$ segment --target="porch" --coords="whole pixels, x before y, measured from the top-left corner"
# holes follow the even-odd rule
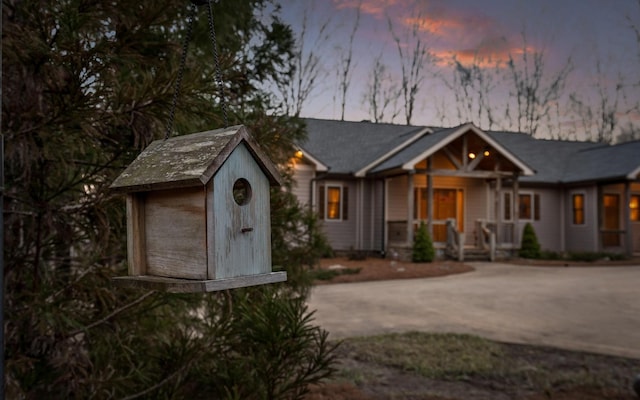
[[[396,168],[385,170],[385,209],[384,214],[385,242],[387,249],[411,249],[416,229],[421,222],[425,223],[439,256],[448,256],[461,260],[470,254],[489,259],[495,259],[502,250],[507,257],[518,242],[519,213],[512,210],[519,210],[519,177],[533,175],[534,171],[486,134],[472,126],[464,126],[441,138],[436,135],[427,136],[424,143],[416,142],[416,147],[424,144],[424,152],[407,154],[404,162]],[[505,207],[512,211],[505,215]]]
[[[453,217],[445,220],[434,220],[432,224],[433,229],[432,240],[438,258],[448,258],[460,261],[492,261],[511,257],[514,250],[518,248],[515,225],[513,221],[499,223],[495,221],[482,219],[475,220],[471,231],[463,232],[458,229],[459,224]],[[409,228],[406,220],[404,221],[387,221],[389,252],[402,259],[411,259],[412,240],[421,222],[427,224],[428,220],[413,220],[412,225],[412,233],[410,242],[408,235]]]

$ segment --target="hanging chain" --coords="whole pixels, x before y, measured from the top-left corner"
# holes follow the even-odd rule
[[[196,4],[190,4],[187,25],[187,29],[185,34],[179,68],[169,116],[169,120],[166,127],[165,140],[170,137],[174,121],[176,108],[185,68],[189,43],[191,39],[194,21],[197,8]]]
[[[220,105],[222,110],[224,121],[224,127],[227,128],[228,126],[228,117],[225,99],[221,68],[219,59],[215,29],[214,24],[213,13],[212,0],[207,0],[208,10],[208,17],[210,34],[213,50],[214,59],[216,71],[215,74],[215,78],[219,93],[220,101]]]
[[[224,122],[224,128],[228,127],[228,115],[224,93],[224,89],[221,69],[218,52],[213,15],[212,1],[218,0],[193,0],[189,7],[189,12],[186,31],[183,45],[179,68],[168,121],[165,133],[165,140],[169,138],[173,129],[176,108],[185,69],[189,43],[191,39],[196,12],[199,5],[203,5],[206,2],[208,6],[208,17],[210,36],[212,44],[215,66],[215,80],[218,88],[220,100],[220,105],[222,110]]]

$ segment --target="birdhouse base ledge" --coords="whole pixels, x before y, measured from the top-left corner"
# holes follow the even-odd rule
[[[136,276],[128,276],[116,277],[112,279],[114,285],[121,287],[125,287],[152,290],[174,293],[200,293],[211,292],[244,287],[283,282],[287,280],[287,273],[283,271],[256,275],[242,276],[231,278],[212,280],[201,280],[172,278],[146,275]]]

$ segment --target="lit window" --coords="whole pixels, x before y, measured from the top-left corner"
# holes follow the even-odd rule
[[[631,221],[638,222],[640,222],[640,195],[632,195],[631,197],[629,206],[630,210],[630,217]]]
[[[332,186],[328,185],[326,186],[319,186],[319,194],[318,203],[319,207],[318,211],[321,219],[332,220],[346,220],[348,217],[347,209],[348,201],[348,188],[341,186]]]
[[[584,196],[584,194],[574,194],[572,198],[573,216],[573,224],[577,225],[581,225],[585,224]]]
[[[327,206],[326,211],[327,209],[326,215],[327,219],[340,219],[340,195],[341,189],[338,187],[327,187]]]

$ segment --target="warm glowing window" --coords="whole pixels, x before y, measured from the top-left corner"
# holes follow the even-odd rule
[[[577,225],[581,225],[585,224],[585,213],[584,204],[585,200],[584,198],[584,194],[575,194],[572,196],[573,216],[573,224]]]
[[[346,187],[335,185],[326,185],[328,186],[320,185],[318,191],[319,196],[318,201],[318,210],[321,219],[332,220],[337,221],[342,220],[346,220],[348,216],[347,210],[348,194],[348,188]]]
[[[631,221],[638,222],[640,222],[640,195],[632,195],[631,197],[629,206],[630,210],[630,217]]]
[[[340,219],[340,207],[341,189],[338,187],[327,187],[327,202],[326,215],[327,219]]]

